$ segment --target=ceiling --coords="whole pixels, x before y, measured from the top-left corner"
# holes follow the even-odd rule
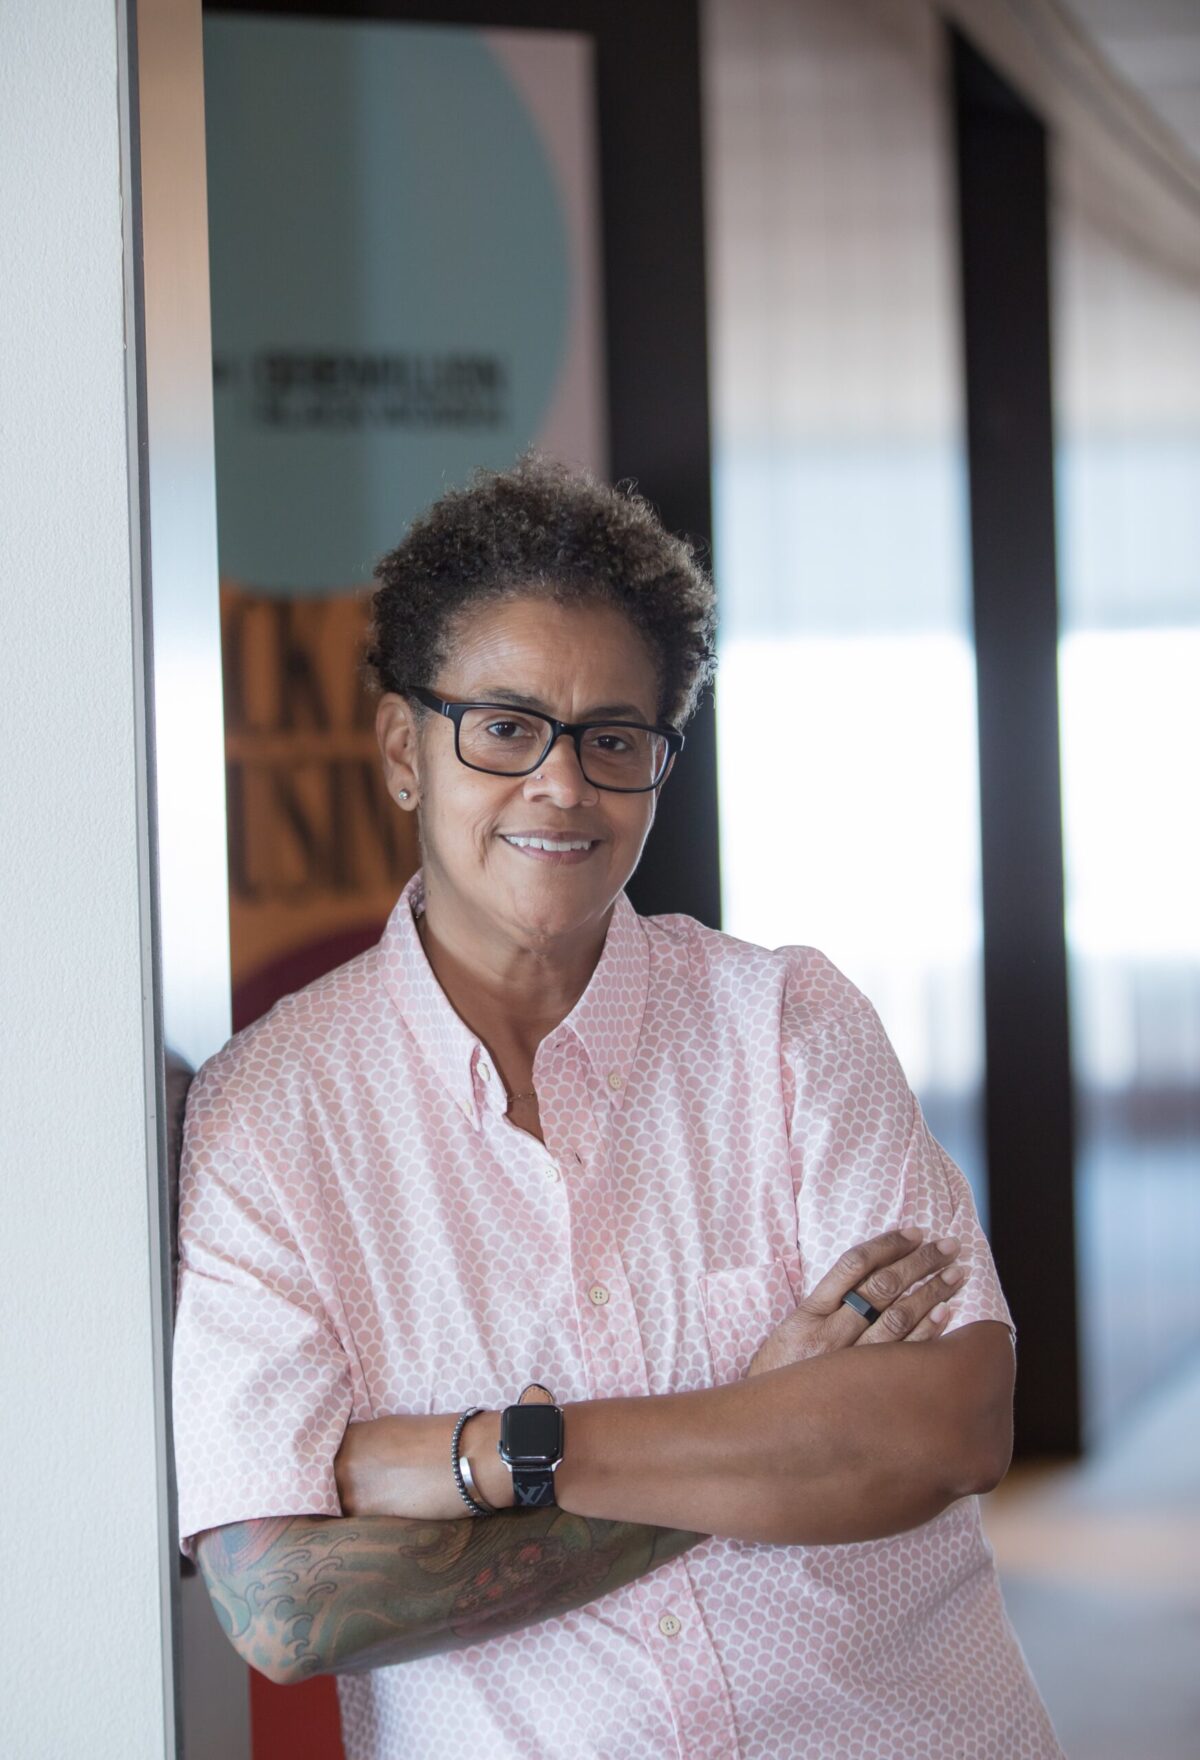
[[[1063,0],[1064,7],[1128,86],[1132,86],[1195,161],[1200,166],[1200,0]]]

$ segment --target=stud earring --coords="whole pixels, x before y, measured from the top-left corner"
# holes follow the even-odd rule
[[[410,791],[406,789],[401,789],[398,793],[397,799],[404,801],[408,799],[410,794]]]

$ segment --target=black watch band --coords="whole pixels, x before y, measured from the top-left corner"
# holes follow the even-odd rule
[[[516,1509],[556,1506],[554,1471],[563,1458],[564,1425],[562,1412],[541,1384],[531,1383],[525,1392],[534,1387],[547,1395],[546,1401],[525,1403],[524,1399],[505,1408],[501,1415],[501,1430],[497,1450],[511,1472]]]
[[[554,1474],[552,1468],[513,1465],[512,1470],[515,1508],[528,1508],[556,1505]]]

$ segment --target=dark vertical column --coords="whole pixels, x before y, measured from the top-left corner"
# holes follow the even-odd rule
[[[709,429],[699,25],[696,0],[656,0],[652,5],[610,0],[588,8],[597,40],[612,475],[635,478],[670,529],[711,546],[711,462]],[[706,702],[686,730],[687,745],[661,795],[656,824],[629,892],[642,912],[684,911],[715,927],[720,921],[715,723],[711,702]]]
[[[1043,123],[961,35],[952,32],[980,756],[990,1238],[1018,1331],[1016,1446],[1023,1453],[1078,1453],[1081,1431],[1074,1219],[1072,1087],[1067,992],[1057,678],[1058,617],[1055,554],[1046,141]]]

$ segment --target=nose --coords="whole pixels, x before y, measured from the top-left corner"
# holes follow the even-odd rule
[[[548,798],[560,806],[596,803],[599,791],[583,775],[574,742],[569,734],[559,733],[535,774],[526,778],[524,792],[528,800]]]

